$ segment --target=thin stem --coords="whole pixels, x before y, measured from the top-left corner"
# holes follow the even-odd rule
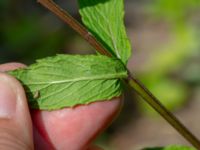
[[[200,141],[183,125],[169,110],[162,105],[159,101],[150,91],[145,88],[143,84],[141,84],[138,80],[134,78],[134,76],[129,73],[127,80],[126,80],[129,85],[152,107],[169,123],[189,142],[195,147],[200,150]],[[62,9],[51,0],[38,0],[39,4],[40,3],[54,13],[76,31],[87,41],[100,53],[107,56],[112,57],[112,55],[103,47],[101,43],[99,43],[93,35],[88,32],[86,28],[79,23],[71,16],[65,11]]]
[[[74,30],[77,32],[88,42],[99,52],[104,55],[111,57],[112,55],[107,51],[106,50],[102,44],[96,40],[96,38],[83,26],[75,19],[64,10],[61,8],[55,3],[51,0],[38,0],[39,4],[40,3],[47,8],[52,12],[55,14],[62,20],[66,23]]]
[[[143,84],[135,78],[134,77],[134,76],[129,73],[128,79],[127,81],[128,83],[141,97],[152,107],[169,123],[187,140],[195,147],[198,149],[200,149],[200,141],[184,126],[169,110],[165,107],[160,102]]]

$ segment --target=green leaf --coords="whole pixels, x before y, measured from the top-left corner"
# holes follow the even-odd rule
[[[110,52],[116,57],[122,60],[123,63],[126,64],[131,54],[131,48],[130,43],[126,34],[124,23],[124,1],[122,0],[78,0],[80,8],[80,13],[82,17],[83,22],[89,30],[104,46]]]
[[[34,64],[24,69],[19,69],[8,73],[14,76],[21,81],[25,88],[29,101],[30,107],[37,109],[51,110],[60,109],[66,107],[72,107],[81,104],[87,104],[99,100],[109,100],[114,97],[120,96],[122,94],[121,79],[127,77],[127,72],[124,66],[120,60],[100,55],[99,56],[93,55],[58,55],[54,57],[51,57],[39,60]]]
[[[142,150],[196,150],[196,149],[191,147],[185,146],[172,145],[172,146],[163,147],[157,148],[148,148]]]

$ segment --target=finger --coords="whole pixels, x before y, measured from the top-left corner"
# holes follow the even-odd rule
[[[9,149],[23,150],[28,149],[33,149],[32,128],[31,120],[30,115],[28,108],[27,102],[24,91],[20,84],[17,80],[10,76],[2,73],[0,73],[0,134],[0,149],[8,150]]]
[[[49,111],[33,111],[32,115],[32,119],[37,130],[35,137],[36,141],[36,149],[55,149],[82,150],[87,149],[93,139],[106,127],[107,127],[116,115],[120,108],[121,102],[120,98],[116,98],[110,101],[97,102],[88,105],[84,105],[78,106],[74,108],[66,108],[61,110],[48,112]],[[45,141],[43,144],[39,141]],[[49,145],[46,148],[45,145]]]
[[[95,126],[95,128],[90,130],[90,132],[86,133],[85,133],[87,130],[78,134],[75,133],[75,136],[71,136],[67,139],[71,139],[78,137],[80,134],[84,136],[84,140],[78,144],[77,144],[75,139],[74,145],[77,145],[78,147],[82,147],[81,149],[88,146],[91,140],[95,138],[98,134],[100,132],[110,123],[119,110],[121,103],[120,99],[119,98],[112,101],[98,102],[85,106],[80,106],[76,107],[73,111],[77,112],[72,114],[69,118],[67,117],[70,116],[70,110],[72,111],[72,109],[67,108],[61,111],[54,111],[50,113],[45,111],[42,112],[38,111],[33,111],[33,117],[35,126],[34,127],[34,136],[36,149],[50,149],[54,147],[57,147],[55,138],[56,139],[60,139],[67,136],[67,133],[61,131],[70,130],[70,126],[73,126],[73,123],[66,123],[66,121],[61,118],[59,119],[51,119],[51,115],[52,113],[54,117],[59,116],[59,114],[63,115],[63,118],[66,117],[70,120],[74,116],[80,116],[82,115],[80,110],[85,110],[86,116],[89,116],[85,119],[85,121],[91,117],[92,121],[92,125],[87,127],[89,128],[88,129],[92,126]],[[6,71],[13,70],[26,67],[24,64],[18,63],[9,63],[1,65],[0,66],[0,71]],[[59,134],[59,130],[55,130],[54,128],[55,127],[50,127],[46,128],[44,124],[48,124],[48,121],[46,123],[46,120],[53,121],[57,122],[58,121],[59,123],[55,125],[58,128],[60,128],[60,132],[63,134]],[[70,150],[68,145],[67,143],[62,145],[65,141],[61,140],[60,140],[61,146],[59,147],[66,147]],[[102,114],[99,116],[91,115],[92,110],[93,112],[94,110],[94,114],[99,112]],[[90,147],[89,150],[95,150],[99,148]],[[61,137],[59,138],[55,137],[53,132],[54,130],[58,137]],[[78,130],[79,129],[74,127],[72,131],[79,132],[74,130]],[[77,120],[82,123],[80,117],[77,117]],[[103,108],[108,111],[101,110],[95,108]],[[97,124],[99,121],[99,125],[95,125],[95,119]],[[72,144],[68,142],[70,146],[71,144],[72,146],[73,142]],[[45,118],[49,118],[50,119],[45,119]]]
[[[0,67],[0,72],[6,72],[4,71],[14,70],[19,68],[23,68],[27,66],[21,63],[7,63],[5,64],[1,64]]]

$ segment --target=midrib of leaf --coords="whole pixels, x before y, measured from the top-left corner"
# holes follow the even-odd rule
[[[109,21],[105,15],[101,13],[103,12],[100,10],[96,7],[97,8],[95,8],[98,13],[103,17],[106,22],[108,28],[109,34],[105,31],[104,27],[101,26],[101,29],[105,32],[103,33],[107,34],[108,38],[109,36],[111,40],[110,40],[112,43],[114,49],[118,58],[121,59],[121,56],[120,56],[118,48],[117,49],[116,39],[112,31],[112,29]],[[116,2],[116,0],[115,1],[114,6]],[[108,9],[109,8],[105,9],[108,10]],[[113,6],[112,9],[114,8]]]
[[[86,5],[91,3],[93,1],[91,0],[79,0],[80,8],[80,13],[82,17],[83,22],[88,28],[96,37],[99,40],[103,43],[105,47],[109,52],[113,54],[113,56],[119,58],[125,64],[126,64],[131,54],[131,50],[130,43],[127,37],[123,19],[124,19],[124,7],[123,0],[117,0],[97,1],[95,0],[96,5]]]
[[[84,77],[76,78],[72,79],[60,80],[49,82],[41,82],[29,83],[26,84],[30,85],[34,85],[49,84],[49,85],[54,84],[64,83],[71,82],[76,82],[88,80],[101,80],[114,79],[121,78],[125,78],[127,77],[127,73],[122,72],[122,73],[113,74],[99,75],[94,76],[90,77]]]
[[[107,21],[109,26],[109,30],[111,37],[113,46],[115,51],[118,58],[121,59],[121,57],[119,53],[119,51],[116,43],[117,43],[116,37],[113,35],[112,29],[108,20]],[[116,0],[115,0],[113,5],[116,6]],[[119,32],[118,30],[117,34],[118,36],[118,32]],[[111,8],[114,9],[114,7]],[[119,21],[119,20],[118,19],[118,21]]]

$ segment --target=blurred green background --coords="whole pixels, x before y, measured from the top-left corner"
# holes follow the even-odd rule
[[[128,64],[128,68],[162,101],[162,103],[172,111],[200,138],[200,117],[198,117],[200,112],[200,0],[125,0],[125,22],[132,45],[133,49],[133,54]],[[54,55],[58,53],[85,54],[94,53],[93,48],[71,29],[51,13],[38,4],[36,1],[15,0],[0,0],[0,63],[13,62],[21,62],[27,64],[33,63],[36,59]],[[187,144],[187,142],[140,98],[126,86],[126,89],[124,106],[120,115],[113,123],[95,142],[109,150],[134,150],[149,146],[160,146],[170,144]],[[63,0],[57,0],[56,2],[71,13],[75,17],[80,20],[76,1],[71,0],[67,1]]]

